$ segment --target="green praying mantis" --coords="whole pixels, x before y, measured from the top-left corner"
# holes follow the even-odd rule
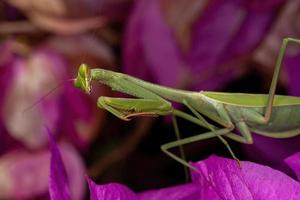
[[[282,42],[276,62],[275,68],[269,92],[269,94],[226,93],[218,92],[202,91],[198,92],[175,89],[158,85],[144,81],[128,75],[103,69],[89,69],[88,65],[82,64],[79,68],[78,75],[74,82],[75,86],[81,89],[88,94],[91,92],[91,81],[98,81],[110,87],[114,90],[128,94],[137,98],[116,98],[103,96],[99,97],[97,103],[98,107],[105,109],[119,118],[123,120],[129,120],[134,117],[143,116],[172,115],[174,128],[178,139],[161,146],[162,151],[172,158],[185,166],[197,171],[198,170],[186,161],[181,149],[181,157],[171,152],[170,149],[176,147],[181,147],[186,144],[214,137],[218,137],[226,146],[234,159],[238,160],[224,138],[225,137],[241,143],[249,144],[253,143],[251,132],[268,137],[275,138],[288,138],[300,134],[300,98],[291,96],[275,95],[276,87],[283,59],[288,43],[300,43],[300,39],[289,38],[285,38]],[[179,138],[179,130],[176,121],[176,117],[182,118],[202,127],[207,128],[208,132],[185,138]],[[181,111],[173,107],[171,102],[177,102],[183,104],[190,110],[192,114]],[[207,119],[213,120],[214,124],[208,122]],[[240,134],[235,133],[234,129],[238,130]]]

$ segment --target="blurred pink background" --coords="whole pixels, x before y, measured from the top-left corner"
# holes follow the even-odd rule
[[[184,182],[184,175],[182,166],[169,158],[160,151],[160,145],[176,139],[169,119],[161,117],[155,118],[144,117],[127,122],[121,121],[105,111],[97,108],[96,101],[99,96],[121,96],[99,83],[94,83],[92,95],[86,95],[73,86],[71,79],[75,77],[80,63],[86,63],[95,68],[103,68],[126,73],[145,80],[171,87],[196,91],[205,90],[253,93],[267,93],[273,73],[274,66],[279,47],[284,37],[300,38],[300,2],[293,0],[267,0],[263,2],[255,0],[215,0],[211,1],[159,0],[47,0],[5,0],[0,2],[0,115],[0,199],[48,199],[49,152],[45,125],[52,131],[59,146],[69,175],[72,194],[75,200],[87,198],[87,186],[83,175],[88,175],[99,183],[118,181],[130,186],[136,191],[167,186]],[[293,175],[283,162],[284,158],[300,150],[300,138],[276,139],[254,136],[254,145],[244,145],[228,141],[240,159],[258,162]],[[300,46],[291,44],[286,51],[284,63],[277,91],[281,94],[300,96],[299,78],[300,74]],[[218,139],[213,139],[185,146],[185,150],[189,160],[201,160],[212,154],[230,157],[226,149]],[[206,131],[179,119],[179,127],[184,137]],[[184,111],[183,106],[177,105]]]

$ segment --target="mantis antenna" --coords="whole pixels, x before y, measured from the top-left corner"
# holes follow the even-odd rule
[[[24,114],[33,108],[40,103],[47,97],[50,95],[60,87],[65,84],[71,81],[72,81],[76,80],[73,78],[71,79],[65,80],[61,82],[55,86],[49,91],[36,101],[34,102],[23,110],[22,114]]]

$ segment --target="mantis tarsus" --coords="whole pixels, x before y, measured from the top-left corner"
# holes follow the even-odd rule
[[[177,161],[188,167],[197,171],[196,169],[182,158],[169,151],[170,148],[177,147],[190,143],[214,137],[219,137],[229,150],[234,158],[236,158],[230,148],[223,136],[242,143],[252,144],[253,142],[251,131],[267,137],[278,138],[286,138],[295,136],[300,134],[300,98],[291,96],[275,95],[276,87],[284,54],[288,43],[292,42],[296,43],[300,43],[300,39],[284,38],[280,48],[269,92],[269,94],[226,93],[205,91],[195,92],[169,88],[144,81],[125,74],[102,69],[89,69],[88,65],[82,64],[79,69],[77,78],[75,80],[75,86],[81,89],[87,93],[91,93],[91,81],[95,80],[107,85],[114,90],[128,94],[137,98],[116,98],[100,96],[98,100],[98,107],[105,109],[121,119],[128,120],[135,116],[156,115],[167,115],[172,114],[176,134],[180,134],[179,133],[175,117],[179,117],[206,128],[210,130],[209,132],[178,140],[165,144],[161,146],[162,151]],[[184,104],[193,114],[193,115],[180,111],[172,106],[171,101]],[[203,116],[215,122],[217,125],[210,124]],[[239,130],[240,134],[234,133],[234,129]]]

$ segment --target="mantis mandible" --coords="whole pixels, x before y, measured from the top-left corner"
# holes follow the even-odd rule
[[[75,86],[89,94],[91,91],[91,81],[98,81],[110,87],[114,90],[128,94],[137,98],[117,98],[101,96],[97,102],[98,107],[105,109],[113,114],[123,120],[129,120],[133,117],[139,116],[166,115],[172,115],[174,124],[175,132],[178,138],[179,132],[175,117],[179,117],[196,124],[209,130],[208,132],[167,143],[161,146],[162,151],[177,161],[190,168],[198,171],[184,159],[168,150],[175,147],[181,147],[182,145],[214,137],[219,137],[229,150],[233,158],[237,159],[234,155],[226,141],[223,137],[229,138],[238,142],[249,144],[253,143],[251,132],[268,137],[275,138],[289,138],[300,134],[300,98],[291,96],[275,95],[276,87],[285,51],[288,43],[300,43],[300,39],[289,38],[285,38],[282,42],[276,62],[275,68],[269,92],[269,94],[226,93],[218,92],[202,91],[198,92],[175,89],[158,85],[141,80],[125,74],[102,69],[89,69],[88,65],[82,64],[79,68],[78,75],[74,82]],[[186,113],[177,109],[172,106],[171,102],[178,102],[185,105],[193,114]],[[208,118],[216,123],[217,125],[210,124],[205,118]],[[238,130],[240,134],[234,133],[234,129]]]

